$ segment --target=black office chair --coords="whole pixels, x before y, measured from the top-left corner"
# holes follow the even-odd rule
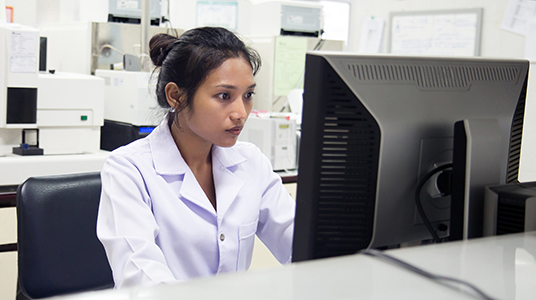
[[[58,175],[29,178],[18,187],[16,200],[18,225],[18,272],[19,290],[26,298],[35,299],[78,292],[109,288],[114,286],[112,275],[104,249],[96,235],[96,222],[101,190],[100,174],[96,172],[70,175]]]

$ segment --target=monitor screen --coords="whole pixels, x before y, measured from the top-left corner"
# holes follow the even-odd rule
[[[457,173],[469,174],[460,188],[483,189],[482,183],[477,180],[470,184],[471,174],[492,173],[489,185],[517,181],[528,69],[529,61],[506,59],[427,57],[383,55],[364,55],[315,51],[307,53],[303,101],[303,114],[297,185],[297,200],[293,255],[295,261],[351,254],[363,249],[396,246],[406,243],[421,243],[432,239],[432,234],[424,223],[416,203],[420,203],[433,232],[440,238],[448,238],[451,228],[451,183]],[[463,138],[458,147],[470,154],[455,166],[472,167],[471,171],[450,170],[453,162],[455,131],[455,123],[459,129],[456,139]],[[478,212],[479,200],[471,199],[476,205],[472,212]],[[460,194],[473,195],[467,189]]]

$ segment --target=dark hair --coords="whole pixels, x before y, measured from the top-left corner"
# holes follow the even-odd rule
[[[178,113],[190,105],[197,90],[212,70],[216,69],[227,59],[241,57],[248,61],[255,75],[259,69],[261,64],[260,56],[255,50],[248,47],[233,33],[226,29],[218,27],[203,27],[192,29],[185,32],[178,38],[167,34],[158,34],[152,37],[149,43],[151,60],[159,71],[156,87],[156,94],[159,105],[164,108],[171,108],[166,99],[165,86],[172,81],[182,90],[181,98],[185,96],[185,101],[181,101],[180,107],[174,107],[175,115],[170,116],[170,120]]]

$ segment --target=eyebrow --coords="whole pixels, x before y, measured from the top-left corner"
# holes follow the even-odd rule
[[[217,87],[221,87],[229,89],[237,89],[237,87],[233,85],[224,84],[220,84],[220,85],[215,86]],[[255,88],[257,84],[255,83],[251,85],[248,88],[248,89]]]

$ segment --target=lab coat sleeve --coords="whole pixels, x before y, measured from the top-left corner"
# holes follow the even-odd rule
[[[283,184],[280,176],[272,171],[271,163],[265,158],[263,162],[266,176],[264,182],[264,192],[262,195],[259,220],[257,231],[257,235],[279,262],[283,264],[290,263],[292,258],[292,245],[294,229],[295,202],[286,189]]]
[[[97,235],[104,247],[112,270],[116,288],[127,286],[142,285],[148,286],[163,283],[169,283],[177,281],[168,267],[164,255],[154,241],[160,230],[151,211],[151,201],[145,187],[144,181],[138,169],[128,158],[112,154],[105,162],[101,173],[102,191],[97,223]]]

